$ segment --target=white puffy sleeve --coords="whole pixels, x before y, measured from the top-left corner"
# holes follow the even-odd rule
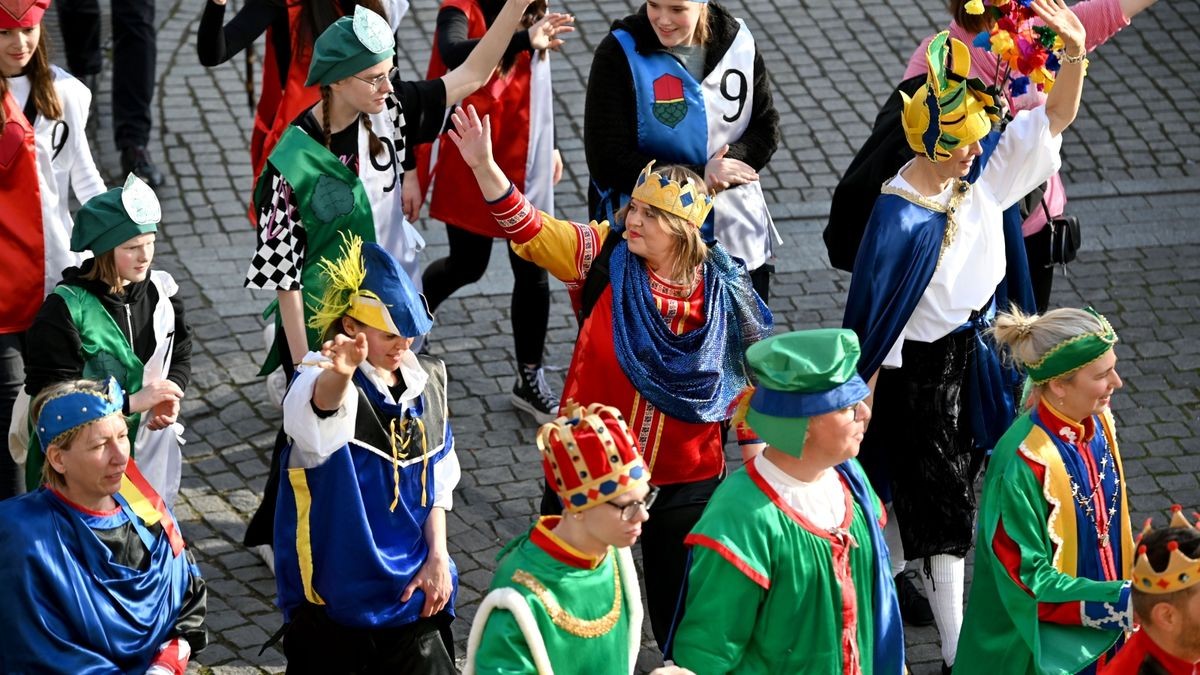
[[[1061,165],[1060,151],[1062,142],[1062,134],[1052,136],[1044,105],[1032,109],[1019,112],[1006,127],[978,182],[985,188],[1002,210],[1010,207],[1057,172]]]
[[[312,405],[312,398],[317,379],[324,370],[315,366],[300,366],[285,396],[283,403],[284,431],[292,440],[292,449],[287,468],[313,468],[322,464],[335,452],[353,440],[356,422],[358,401],[352,382],[348,382],[341,406],[331,415],[324,417],[318,416]],[[317,352],[311,352],[304,357],[305,362],[329,360]]]

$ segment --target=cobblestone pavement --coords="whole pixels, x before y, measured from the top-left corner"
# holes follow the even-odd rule
[[[1200,505],[1200,402],[1200,231],[1188,218],[1200,208],[1200,134],[1196,132],[1200,100],[1191,84],[1200,2],[1172,0],[1149,10],[1092,57],[1080,119],[1068,133],[1062,154],[1072,209],[1084,221],[1085,245],[1079,261],[1056,283],[1055,304],[1092,304],[1109,315],[1124,340],[1118,347],[1126,388],[1115,400],[1135,522],[1172,504]],[[197,65],[194,42],[201,4],[195,0],[158,0],[159,89],[153,150],[169,179],[159,194],[165,211],[157,264],[175,275],[198,339],[193,358],[194,379],[182,409],[188,443],[178,516],[210,586],[210,647],[197,657],[193,670],[220,673],[281,671],[285,663],[278,649],[258,649],[280,625],[271,573],[257,556],[239,546],[249,516],[256,507],[279,417],[255,374],[262,345],[260,313],[268,298],[245,291],[240,283],[253,247],[253,233],[243,214],[249,184],[247,151],[250,120],[242,59],[210,71]],[[897,79],[918,40],[946,23],[941,2],[785,0],[725,3],[751,25],[773,77],[785,140],[762,179],[784,238],[772,300],[780,330],[837,325],[849,276],[827,268],[819,235],[835,180],[867,133],[888,84]],[[500,545],[529,526],[541,488],[532,421],[514,411],[507,398],[512,379],[507,265],[496,263],[484,280],[443,305],[429,349],[448,363],[453,421],[464,473],[448,523],[450,547],[462,575],[455,635],[461,647]],[[560,213],[583,217],[586,179],[582,150],[582,107],[591,51],[627,4],[569,0],[558,7],[574,13],[580,30],[554,60],[559,142],[568,166],[558,193]],[[437,3],[420,1],[404,22],[400,40],[404,72],[413,78],[424,72]],[[566,365],[576,332],[562,288],[554,297],[547,363]],[[107,74],[101,83],[97,158],[113,183],[120,163],[112,145]],[[933,629],[909,631],[910,659],[917,673],[935,672],[940,658]],[[427,222],[428,261],[446,253],[440,224]],[[653,645],[647,637],[642,664],[653,664]]]

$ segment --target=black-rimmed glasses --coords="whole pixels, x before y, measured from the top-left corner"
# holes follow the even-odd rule
[[[649,491],[645,499],[640,501],[634,501],[626,504],[620,505],[609,502],[604,502],[608,505],[621,510],[621,519],[624,521],[631,521],[638,515],[643,508],[648,512],[655,501],[659,492],[658,488],[654,486],[649,486]]]
[[[853,411],[853,421],[856,422],[866,419],[869,408],[865,401],[859,401],[850,405],[843,409],[845,411]]]
[[[393,81],[398,78],[399,72],[398,67],[394,67],[387,73],[371,79],[367,79],[354,75],[352,77],[371,86],[373,92],[377,92],[381,87],[385,81]]]

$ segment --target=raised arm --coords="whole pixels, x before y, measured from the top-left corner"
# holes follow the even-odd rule
[[[1057,136],[1073,122],[1078,112],[1084,75],[1086,51],[1086,32],[1081,22],[1062,0],[1033,0],[1031,7],[1039,18],[1048,26],[1056,31],[1063,42],[1064,48],[1060,58],[1061,68],[1056,77],[1054,86],[1047,98],[1046,109],[1051,134]]]
[[[446,102],[456,102],[483,86],[489,79],[521,21],[524,11],[530,0],[507,0],[496,20],[463,64],[452,70],[442,77],[446,90]]]
[[[448,131],[448,135],[458,148],[466,164],[472,169],[485,200],[489,202],[496,202],[508,192],[511,182],[495,161],[492,149],[490,129],[490,115],[480,119],[473,105],[465,109],[459,108],[452,115],[453,128]]]
[[[285,4],[249,0],[227,25],[222,25],[225,14],[226,0],[208,0],[205,4],[197,34],[197,52],[200,63],[207,67],[213,67],[227,61],[250,45],[262,35],[273,22],[280,18],[286,18]]]

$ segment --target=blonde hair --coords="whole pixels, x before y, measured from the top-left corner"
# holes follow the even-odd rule
[[[81,277],[86,280],[97,280],[108,285],[111,293],[120,294],[124,293],[124,285],[116,266],[115,257],[115,249],[94,256],[93,267]]]
[[[671,280],[681,282],[689,287],[695,282],[697,275],[697,268],[707,259],[708,249],[700,234],[700,227],[674,214],[667,212],[652,205],[645,204],[657,217],[674,241],[675,262],[671,273]],[[684,166],[678,165],[667,165],[660,168],[655,168],[655,172],[672,181],[685,185],[689,180],[696,185],[701,194],[712,194],[702,177]],[[624,223],[628,208],[628,204],[617,212],[616,221]]]
[[[66,395],[79,392],[94,393],[101,396],[107,395],[107,388],[103,383],[91,380],[82,379],[60,382],[46,387],[34,398],[30,405],[30,413],[35,428],[45,406],[50,400]],[[77,438],[98,419],[69,430],[54,438],[50,444],[67,452]],[[47,459],[42,465],[41,478],[42,482],[56,488],[65,488],[65,476],[56,470]],[[48,448],[41,448],[45,453]]]
[[[1035,364],[1061,343],[1079,335],[1105,330],[1099,318],[1085,310],[1074,308],[1059,308],[1051,310],[1043,315],[1024,313],[1013,305],[1008,312],[998,314],[991,332],[996,344],[1005,350],[1008,360],[1023,368],[1029,364]],[[1072,374],[1063,379],[1071,380]]]
[[[711,32],[709,26],[709,18],[710,14],[708,2],[704,2],[701,6],[693,36],[693,44],[706,47],[711,37]]]

